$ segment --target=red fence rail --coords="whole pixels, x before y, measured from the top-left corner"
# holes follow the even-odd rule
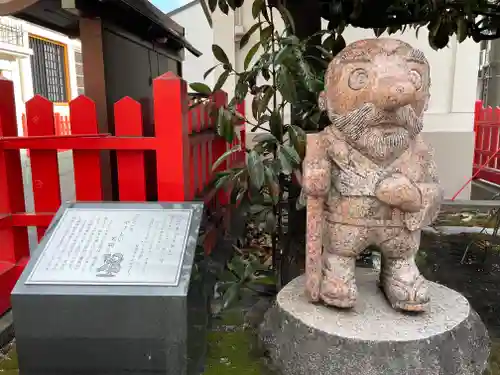
[[[29,258],[28,227],[36,227],[39,240],[61,204],[60,179],[57,155],[58,150],[72,150],[76,201],[103,201],[101,176],[100,153],[104,150],[116,150],[119,197],[120,201],[146,201],[146,178],[143,152],[150,150],[156,153],[156,188],[159,201],[187,201],[201,198],[211,207],[219,207],[227,202],[228,194],[202,195],[212,176],[212,165],[230,146],[214,130],[215,125],[209,109],[227,105],[227,95],[223,92],[218,92],[205,104],[189,109],[186,83],[170,72],[155,79],[153,83],[154,137],[143,137],[141,103],[127,97],[117,102],[114,107],[115,125],[115,134],[99,134],[98,130],[95,104],[91,99],[81,95],[70,103],[71,134],[63,134],[56,128],[57,118],[54,114],[53,103],[38,95],[26,103],[26,136],[18,136],[17,129],[13,87],[12,82],[0,78],[0,300],[0,315],[10,307],[10,292]],[[20,154],[20,149],[27,149],[30,153],[34,206],[35,213],[26,213]],[[241,152],[221,165],[220,169],[244,162],[245,152],[243,147]],[[207,236],[208,251],[213,245],[213,237]],[[244,126],[240,125],[241,139],[244,140]]]

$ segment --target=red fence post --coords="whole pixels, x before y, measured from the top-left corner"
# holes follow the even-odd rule
[[[169,71],[153,81],[154,117],[154,124],[157,147],[156,151],[158,196],[158,201],[176,201],[181,202],[188,200],[190,190],[189,165],[189,142],[187,113],[188,115],[188,98],[186,82]]]
[[[75,186],[76,199],[80,201],[99,201],[103,200],[101,173],[100,154],[99,150],[74,150],[73,155]],[[81,134],[98,134],[98,128],[95,104],[92,100],[85,96],[80,96],[70,102],[70,121],[72,128],[72,133],[76,135]]]
[[[144,165],[144,151],[140,150],[134,150],[130,151],[116,151],[117,158],[119,197],[120,201],[146,201],[146,185]],[[125,97],[116,103],[114,107],[115,119],[115,136],[129,136],[142,137],[143,131],[141,104],[129,97]]]
[[[28,232],[26,227],[13,227],[10,215],[14,213],[25,211],[25,201],[23,184],[21,159],[19,150],[6,150],[0,146],[0,213],[2,217],[0,221],[1,225],[0,234],[0,315],[6,312],[10,307],[10,294],[27,261],[29,254]],[[13,83],[0,76],[0,136],[13,137],[18,136],[14,95]]]
[[[30,156],[31,164],[34,202],[35,212],[56,212],[59,208],[61,204],[59,173],[57,150],[31,150]],[[50,101],[38,95],[26,103],[27,123],[28,133],[33,136],[55,135],[53,104]],[[46,227],[38,227],[37,230],[39,240],[43,237]]]
[[[13,213],[25,211],[25,202],[20,153],[18,150],[6,150],[0,147],[0,215],[9,215]],[[0,229],[0,241],[1,245],[0,256],[0,262],[16,262],[24,257],[29,256],[29,249],[27,229],[18,227],[9,227]],[[18,131],[16,121],[16,111],[15,107],[13,83],[1,77],[0,78],[0,136],[10,137],[14,137],[18,135]]]

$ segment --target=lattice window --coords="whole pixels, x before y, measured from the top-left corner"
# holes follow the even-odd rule
[[[84,83],[83,62],[83,57],[81,52],[79,51],[75,51],[75,58],[76,74],[78,91],[78,95],[84,95],[85,90],[84,89]]]
[[[41,95],[54,102],[68,102],[68,94],[66,68],[66,50],[64,45],[31,36],[29,38],[29,45],[33,52],[31,59],[34,93]]]

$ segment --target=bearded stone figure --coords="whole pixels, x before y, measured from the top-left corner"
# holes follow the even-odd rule
[[[416,266],[415,257],[420,245],[421,228],[430,224],[438,214],[442,195],[432,151],[422,140],[423,115],[429,100],[430,74],[428,62],[422,52],[399,40],[381,38],[358,41],[347,46],[330,64],[325,77],[325,90],[319,98],[320,108],[327,111],[331,124],[325,130],[309,138],[304,166],[303,190],[307,198],[308,218],[306,272],[306,292],[311,301],[321,301],[327,305],[348,309],[355,305],[357,294],[355,275],[355,264],[357,256],[370,245],[378,246],[382,255],[382,260],[379,284],[394,309],[409,311],[424,311],[429,302],[426,281]]]

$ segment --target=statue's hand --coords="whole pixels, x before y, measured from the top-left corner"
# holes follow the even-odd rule
[[[331,169],[330,165],[327,160],[322,159],[320,160],[308,160],[307,157],[304,162],[303,183],[303,188],[306,195],[313,196],[326,196],[330,189],[331,177],[330,173]]]
[[[422,208],[422,198],[421,193],[416,185],[411,182],[407,177],[401,174],[394,174],[382,180],[378,185],[375,192],[377,198],[383,202],[400,209],[405,212],[419,212]]]

